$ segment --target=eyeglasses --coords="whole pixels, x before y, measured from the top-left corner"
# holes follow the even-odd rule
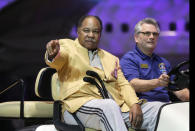
[[[141,33],[148,37],[149,37],[152,33],[154,37],[158,37],[159,35],[159,33],[155,32],[139,32],[137,33]]]

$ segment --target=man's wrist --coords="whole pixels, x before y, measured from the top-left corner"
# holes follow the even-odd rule
[[[140,100],[136,103],[134,104],[137,104],[141,106],[144,102],[144,100],[142,99]]]
[[[142,105],[143,102],[141,101],[140,101],[135,104]]]

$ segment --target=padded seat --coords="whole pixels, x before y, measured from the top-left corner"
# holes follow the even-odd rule
[[[25,118],[52,118],[53,116],[53,102],[51,101],[24,101],[24,107],[23,111],[24,111],[22,115]],[[6,102],[0,103],[0,117],[3,118],[21,118],[20,106],[21,102],[19,101],[9,101],[11,102]]]
[[[160,109],[158,118],[155,131],[189,131],[189,102],[180,102],[176,103],[168,103],[163,105]]]

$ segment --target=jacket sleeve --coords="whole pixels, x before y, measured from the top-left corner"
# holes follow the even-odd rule
[[[118,65],[117,72],[117,83],[119,87],[121,90],[121,94],[125,102],[129,107],[130,109],[132,105],[139,102],[140,101],[136,94],[134,89],[129,83],[124,76],[122,71],[121,70],[119,63],[119,59],[117,57],[117,67]]]
[[[48,54],[46,50],[45,57],[45,61],[47,65],[51,67],[56,69],[57,71],[61,69],[64,65],[68,63],[68,54],[69,50],[67,46],[65,41],[61,40],[59,40],[60,45],[60,49],[58,53],[54,59],[52,60],[48,60]]]

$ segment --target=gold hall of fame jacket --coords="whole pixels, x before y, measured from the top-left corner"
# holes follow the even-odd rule
[[[83,81],[83,79],[86,75],[86,70],[91,70],[97,72],[101,78],[104,82],[106,88],[116,102],[120,107],[122,112],[128,112],[133,104],[137,103],[140,101],[136,94],[134,90],[129,83],[125,78],[120,68],[119,63],[119,59],[115,56],[102,49],[98,49],[98,55],[100,59],[101,63],[103,67],[103,70],[91,66],[89,61],[88,50],[79,43],[78,39],[73,40],[69,39],[59,39],[60,46],[60,50],[57,56],[50,63],[47,58],[47,53],[46,51],[45,59],[46,63],[51,67],[57,70],[56,76],[59,81],[60,90],[59,93],[59,99],[63,101],[63,105],[62,107],[63,111],[67,110],[72,113],[79,109],[83,105],[87,102],[93,99],[102,99],[102,98],[96,86],[89,83]]]

